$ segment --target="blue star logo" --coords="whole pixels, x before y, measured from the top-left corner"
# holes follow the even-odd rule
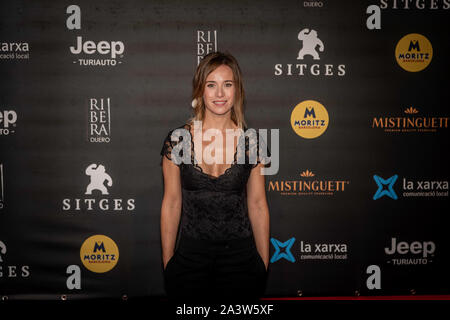
[[[291,262],[295,262],[295,259],[290,250],[295,240],[294,236],[292,238],[283,243],[279,241],[274,238],[269,239],[273,245],[275,249],[275,252],[270,261],[272,263],[276,262],[277,261],[282,258],[284,258],[289,261]],[[280,248],[286,248],[284,252],[281,252]]]
[[[387,196],[395,200],[399,199],[398,198],[394,190],[393,191],[393,186],[396,181],[398,177],[398,175],[394,175],[387,179],[386,180],[376,175],[374,175],[374,179],[378,187],[378,189],[374,196],[373,195],[373,200],[376,200],[386,195]]]

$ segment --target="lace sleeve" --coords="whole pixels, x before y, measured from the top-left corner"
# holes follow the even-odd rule
[[[173,131],[174,130],[171,130],[166,137],[163,143],[163,145],[160,153],[162,157],[161,156],[161,160],[160,165],[162,165],[163,157],[165,157],[170,160],[173,161],[172,158],[172,151],[177,142],[173,142],[171,139],[171,138]]]
[[[184,128],[177,128],[169,132],[165,139],[160,153],[162,155],[160,165],[162,165],[163,156],[170,160],[175,164],[179,166],[184,163],[188,163],[191,156],[190,137],[189,131]]]
[[[249,129],[246,133],[246,158],[248,162],[252,167],[252,169],[256,167],[261,163],[267,168],[270,164],[270,155],[271,157],[270,151],[263,137],[258,134],[255,129]]]
[[[270,160],[271,154],[269,149],[263,137],[260,137],[260,135],[258,135],[257,140],[258,145],[257,152],[257,163],[252,165],[252,169],[256,167],[259,163],[263,163],[264,167],[269,167],[270,165]]]

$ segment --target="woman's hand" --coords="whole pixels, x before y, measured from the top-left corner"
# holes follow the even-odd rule
[[[172,255],[168,257],[165,259],[163,259],[163,269],[165,270],[167,266],[168,263],[173,256],[173,253]]]

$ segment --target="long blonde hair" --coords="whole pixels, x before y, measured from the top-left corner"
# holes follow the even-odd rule
[[[209,74],[215,70],[218,66],[225,65],[230,67],[233,73],[233,79],[236,87],[234,103],[231,112],[231,119],[238,127],[242,129],[246,127],[244,116],[245,94],[242,81],[242,74],[237,61],[230,53],[215,52],[211,52],[202,59],[196,70],[193,80],[193,84],[192,99],[196,99],[196,105],[193,109],[194,115],[189,119],[189,123],[195,120],[203,121],[205,116],[205,105],[203,100],[203,96],[206,80]]]

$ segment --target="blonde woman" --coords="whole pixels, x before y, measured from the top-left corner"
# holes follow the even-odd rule
[[[245,135],[248,131],[244,118],[244,92],[240,68],[235,58],[229,53],[214,52],[206,55],[197,68],[193,81],[193,117],[180,127],[169,132],[161,150],[164,181],[164,193],[161,209],[161,233],[162,255],[166,292],[170,298],[216,300],[238,298],[254,299],[263,295],[266,281],[269,258],[269,212],[265,191],[265,180],[261,170],[267,163],[263,159],[258,137]],[[250,157],[256,151],[258,158],[251,163]],[[234,133],[233,139],[224,139]]]

